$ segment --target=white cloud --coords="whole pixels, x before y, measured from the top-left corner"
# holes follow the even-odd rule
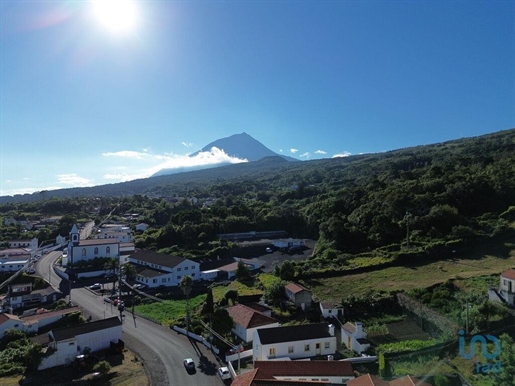
[[[61,174],[57,175],[59,182],[64,184],[71,185],[77,187],[93,186],[93,181],[83,177],[81,177],[74,173],[70,173],[72,174]]]
[[[293,148],[292,149],[291,147],[290,152],[294,154],[298,152],[300,150]]]
[[[344,152],[336,154],[333,155],[332,158],[345,157],[347,157],[351,155],[351,153],[347,151],[344,151]]]
[[[283,149],[281,149],[280,148],[279,153],[283,153]]]
[[[182,145],[188,148],[192,147],[193,145],[193,143],[191,143],[181,142]]]
[[[322,150],[317,150],[316,149],[315,154],[320,154],[324,155],[328,153],[327,152]]]
[[[298,157],[303,158],[308,158],[310,157],[310,153],[308,152],[306,152],[302,154]]]
[[[166,154],[161,155],[131,151],[120,151],[112,153],[103,153],[103,156],[112,157],[125,158],[126,162],[124,166],[114,165],[110,168],[111,172],[105,173],[102,177],[107,180],[123,182],[141,178],[145,178],[149,177],[163,169],[173,169],[188,168],[230,163],[231,164],[246,162],[248,160],[229,156],[223,150],[213,147],[210,151],[200,152],[192,158],[188,155]]]

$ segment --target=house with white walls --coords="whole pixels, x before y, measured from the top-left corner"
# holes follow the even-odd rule
[[[346,322],[341,328],[341,335],[342,343],[349,349],[359,354],[367,350],[370,346],[370,342],[366,339],[367,335],[363,330],[362,322],[354,322],[356,323]]]
[[[329,301],[320,301],[319,306],[323,317],[326,318],[343,317],[343,307],[340,301],[333,301],[327,300]]]
[[[160,286],[164,286],[169,287],[174,286],[178,286],[181,280],[184,276],[189,275],[195,281],[201,278],[199,267],[199,263],[189,259],[182,257],[159,253],[147,250],[136,249],[134,253],[121,257],[120,264],[131,263],[135,268],[137,273],[135,280],[139,283],[147,285],[150,288],[156,288]]]
[[[252,341],[254,333],[257,329],[266,328],[278,327],[280,326],[279,322],[275,319],[262,313],[243,304],[237,304],[226,309],[233,320],[233,324],[232,333],[247,343]]]
[[[499,294],[506,302],[508,304],[515,307],[515,269],[510,269],[500,274]]]
[[[37,323],[32,323],[29,321],[25,321],[21,320],[18,316],[7,313],[0,313],[0,339],[3,337],[6,331],[13,328],[26,333],[32,333],[37,332]]]
[[[318,355],[332,355],[336,352],[337,344],[334,325],[325,323],[318,323],[316,324],[310,324],[259,329],[254,332],[253,341],[253,361],[259,361],[273,360],[278,358],[291,359],[309,358]]]
[[[45,354],[37,370],[42,370],[72,363],[78,355],[88,351],[93,353],[102,350],[110,348],[112,342],[117,344],[121,340],[122,332],[122,323],[118,317],[110,318],[73,326],[52,330],[46,335],[33,338],[32,340],[43,345]]]

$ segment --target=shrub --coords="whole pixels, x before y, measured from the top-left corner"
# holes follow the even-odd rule
[[[104,375],[108,374],[111,369],[111,367],[110,363],[104,360],[105,361],[101,361],[94,365],[93,369],[95,372],[99,372],[103,375]]]

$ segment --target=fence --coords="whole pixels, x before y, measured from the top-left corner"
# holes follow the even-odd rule
[[[219,349],[215,347],[210,343],[203,338],[203,337],[193,333],[174,325],[173,327],[172,325],[172,329],[177,332],[183,334],[196,340],[200,342],[210,349],[218,355],[219,353]]]

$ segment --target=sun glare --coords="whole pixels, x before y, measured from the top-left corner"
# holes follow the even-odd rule
[[[138,23],[138,10],[135,1],[131,0],[93,0],[92,3],[94,16],[104,27],[114,33],[127,33],[133,31],[136,27]]]

